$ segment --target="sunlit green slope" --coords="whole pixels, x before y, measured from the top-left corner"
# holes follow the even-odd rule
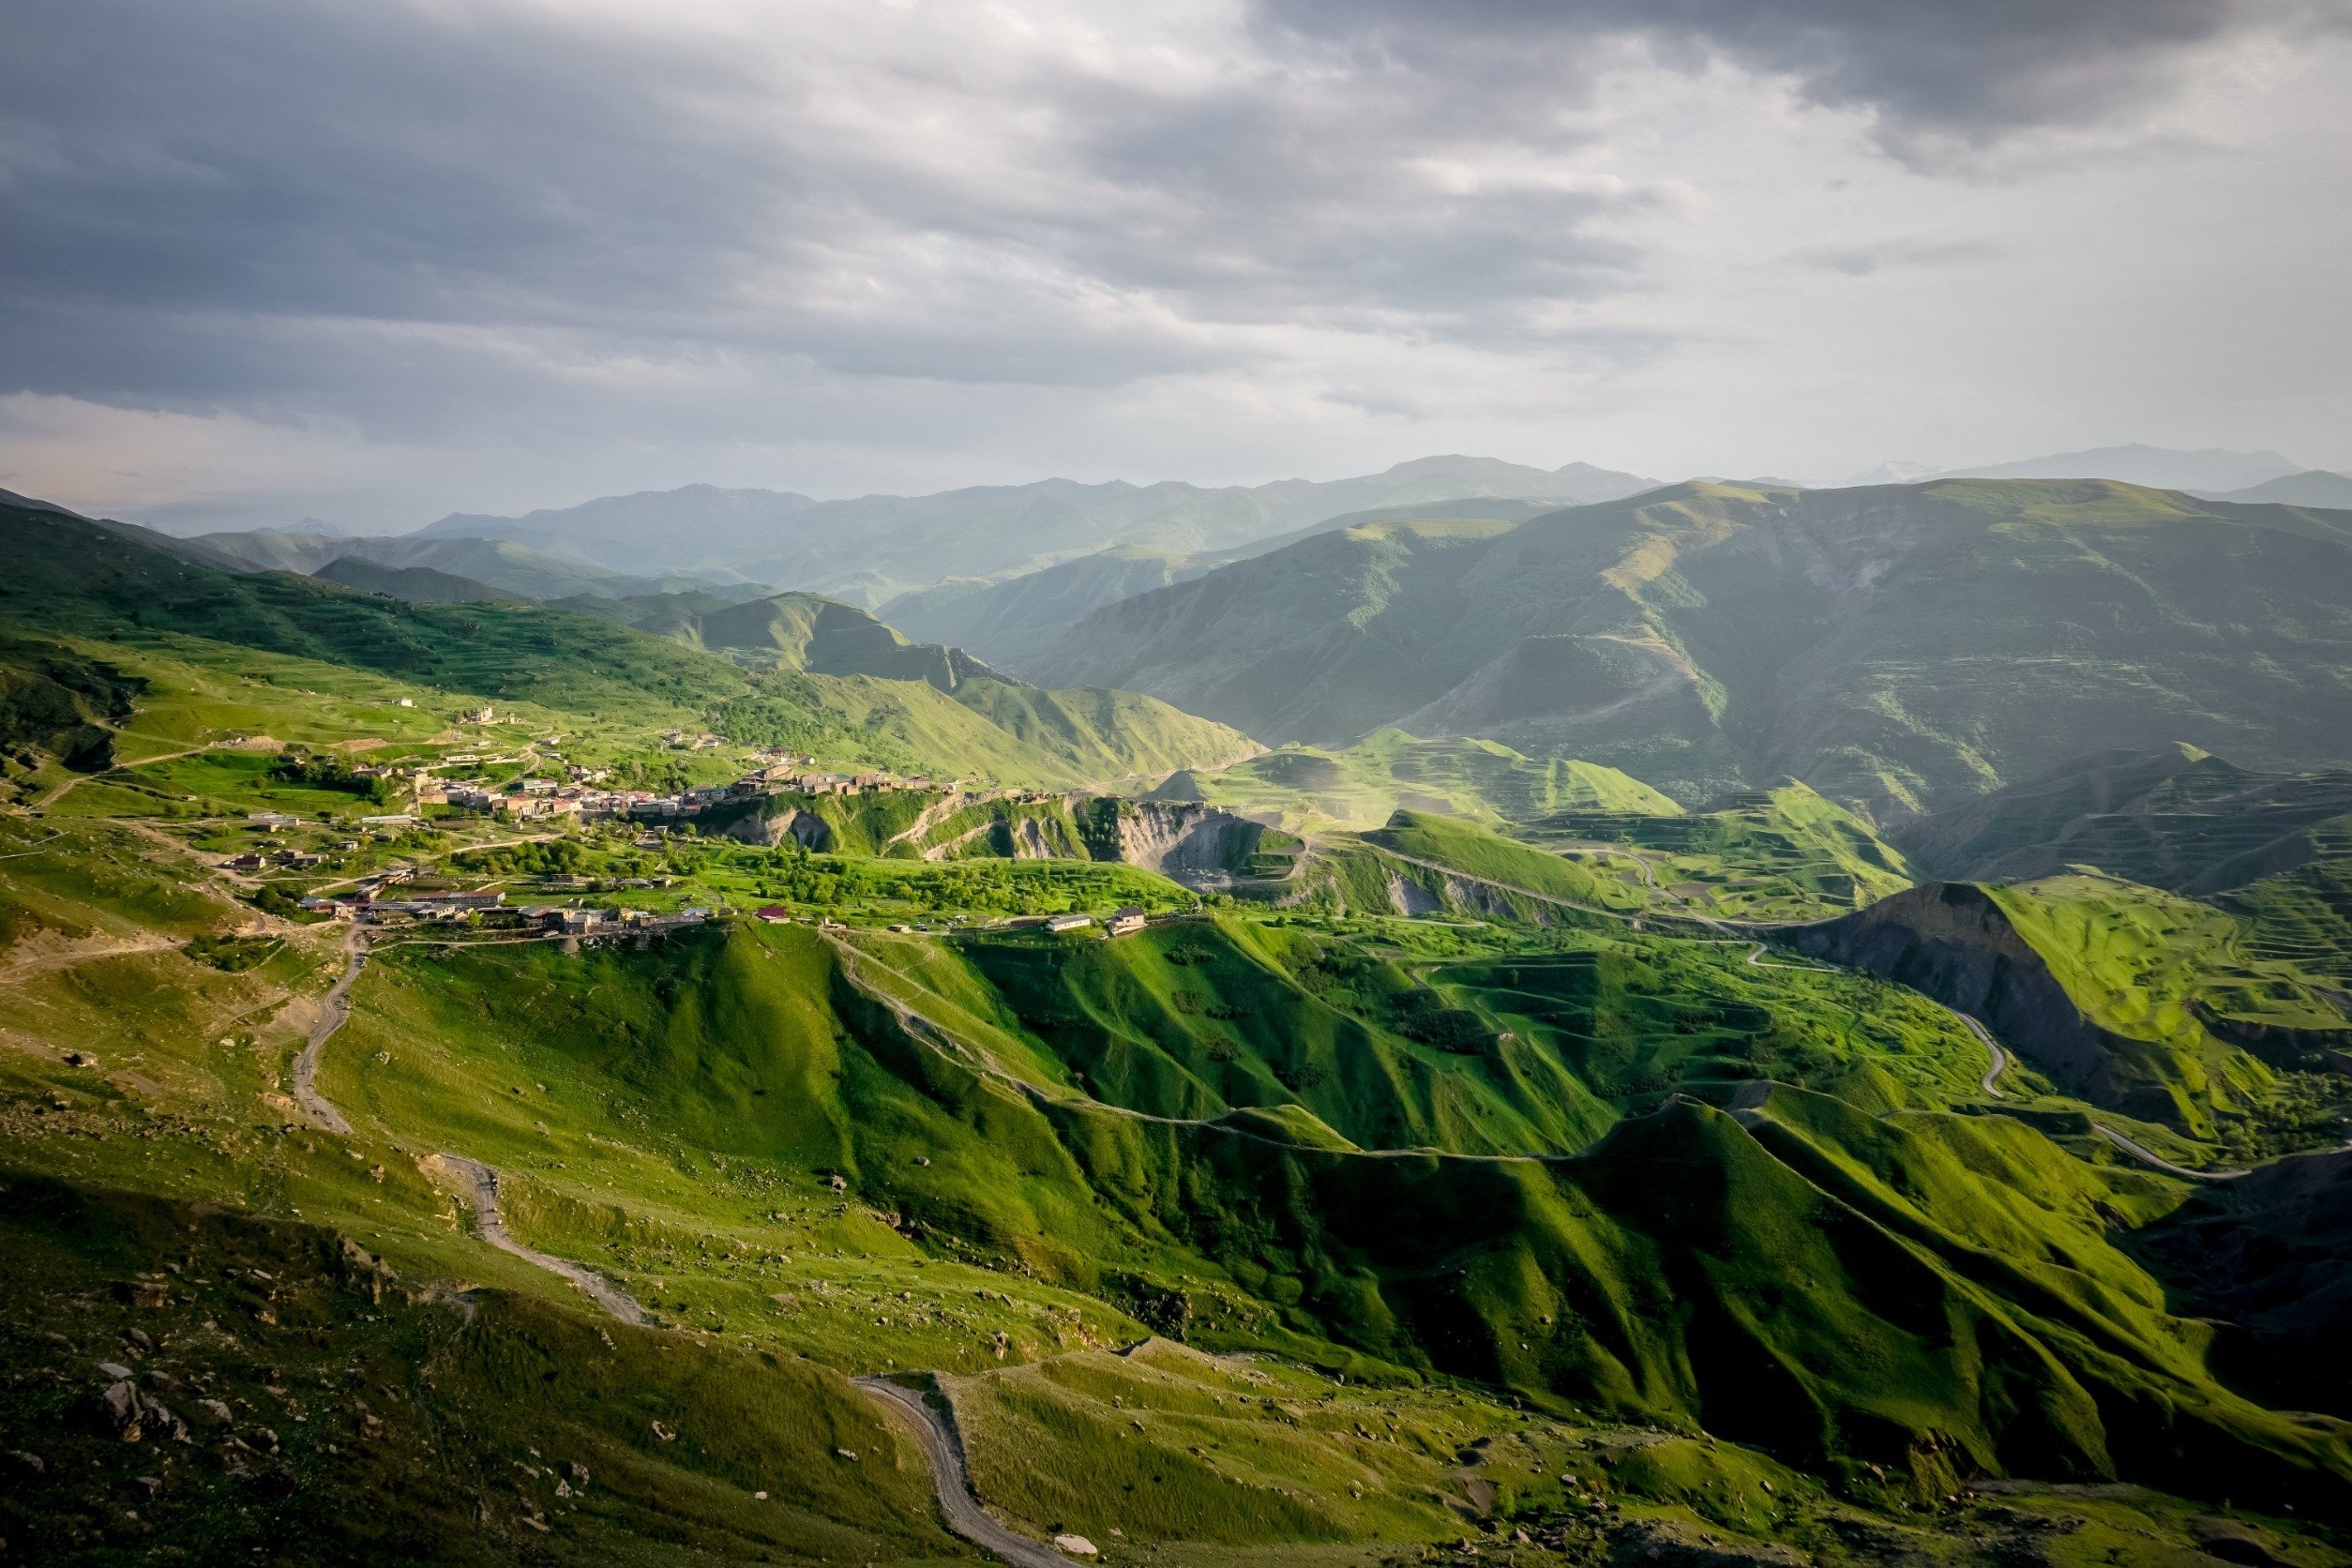
[[[1688,803],[1792,775],[1884,822],[1954,804],[2099,747],[2149,748],[2182,740],[2268,768],[2344,761],[2352,701],[2336,674],[2352,656],[2352,514],[2211,502],[2103,481],[1954,479],[1819,492],[1696,481],[1508,526],[1385,524],[1343,530],[1104,608],[1029,668],[1041,680],[1086,676],[1154,693],[1273,743],[1344,744],[1386,724],[1425,735],[1486,736],[1535,757],[1577,757],[1624,769]]]
[[[1190,770],[1170,778],[1157,792],[1158,798],[1199,800],[1279,822],[1293,831],[1327,828],[1362,829],[1380,826],[1398,809],[1445,813],[1485,820],[1521,822],[1572,809],[1672,815],[1681,808],[1645,784],[1613,769],[1570,760],[1535,762],[1496,743],[1477,740],[1423,741],[1395,729],[1383,729],[1345,748],[1331,752],[1294,744],[1216,771]]]

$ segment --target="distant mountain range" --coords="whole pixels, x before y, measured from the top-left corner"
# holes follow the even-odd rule
[[[175,542],[180,553],[235,571],[280,570],[323,577],[369,591],[414,598],[430,592],[436,603],[503,596],[544,601],[591,595],[611,598],[693,590],[715,592],[731,602],[771,592],[765,585],[742,580],[717,581],[692,576],[634,576],[506,540],[415,535],[361,537],[260,530],[205,535]],[[425,580],[370,576],[359,568],[369,565],[394,572],[425,571],[454,580],[430,586]],[[416,592],[401,591],[403,580]]]
[[[1550,471],[1485,458],[1443,456],[1400,463],[1380,475],[1325,482],[1285,480],[1255,487],[1205,488],[1181,482],[1082,484],[1055,478],[1019,486],[975,487],[920,497],[875,496],[824,502],[791,492],[696,486],[602,499],[515,518],[454,513],[428,526],[419,537],[498,539],[579,557],[621,573],[744,576],[870,605],[947,579],[1000,577],[1126,543],[1182,556],[1237,547],[1355,511],[1476,497],[1528,498],[1569,505],[1617,498],[1654,488],[1658,481],[1575,462]]]
[[[2194,492],[2237,490],[2298,473],[2302,466],[2274,451],[2240,452],[2216,448],[2179,450],[2134,444],[1947,471],[1937,477],[2066,478],[2103,478],[2158,489],[2182,490]]]
[[[1621,768],[1687,802],[1791,774],[1886,821],[1942,807],[2102,746],[2147,749],[2182,739],[2261,767],[2302,766],[2352,755],[2352,513],[2216,502],[2105,481],[1949,479],[1919,485],[1815,491],[1692,483],[1521,522],[1399,521],[1334,532],[1100,609],[1016,671],[1049,685],[1082,677],[1151,693],[1274,744],[1339,745],[1388,724],[1420,736],[1486,736],[1537,758],[1576,757]]]
[[[2036,457],[1983,466],[1943,469],[1917,462],[1889,461],[1847,482],[1851,487],[1953,477],[2052,478],[2102,478],[2151,488],[2179,490],[2209,498],[2331,505],[2352,505],[2352,479],[2324,471],[2308,471],[2284,455],[2271,451],[2245,452],[2216,448],[2183,450],[2135,444]],[[2253,493],[2283,483],[2288,488],[2281,493]],[[2298,486],[2298,477],[2320,481],[2316,486]],[[2342,489],[2329,492],[2325,482],[2337,481]]]

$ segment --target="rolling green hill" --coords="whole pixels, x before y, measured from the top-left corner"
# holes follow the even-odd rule
[[[1912,885],[1915,877],[1905,857],[1850,812],[1792,780],[1773,789],[1747,792],[1711,803],[1707,809],[1672,815],[1601,807],[1572,808],[1519,824],[1516,835],[1549,848],[1586,852],[1621,846],[1641,861],[1636,872],[1666,908],[1711,917],[1767,922],[1815,918],[1822,906],[1863,905]]]
[[[415,535],[357,537],[301,533],[249,532],[211,534],[170,542],[169,548],[204,563],[241,572],[284,571],[344,580],[327,570],[338,561],[356,561],[389,570],[430,570],[477,581],[505,596],[545,602],[573,596],[656,596],[668,590],[717,591],[726,602],[768,591],[756,584],[727,586],[694,579],[632,576],[507,540]]]
[[[1138,545],[1123,545],[1003,581],[967,580],[951,582],[897,596],[880,609],[879,614],[919,637],[972,649],[996,664],[1011,667],[1042,653],[1085,615],[1104,606],[1194,575],[1183,554]]]
[[[2265,769],[2300,768],[2342,759],[2351,728],[2352,516],[2206,501],[2103,481],[1957,479],[1815,492],[1696,482],[1506,526],[1381,524],[1328,535],[1097,611],[1033,667],[1042,680],[1072,671],[1157,694],[1274,743],[1342,744],[1387,723],[1425,735],[1485,735],[1536,757],[1574,756],[1621,768],[1688,802],[1789,774],[1884,821],[1948,807],[2097,747],[2149,748],[2183,739]]]
[[[747,688],[741,673],[722,661],[608,624],[520,604],[475,605],[413,604],[284,573],[232,574],[195,564],[60,514],[0,507],[0,540],[15,567],[0,587],[0,621],[131,642],[152,633],[180,634],[270,653],[323,659],[450,690],[580,708],[633,707],[649,715],[687,710]]]
[[[386,567],[355,556],[337,557],[311,574],[320,580],[366,592],[419,603],[459,603],[496,601],[519,596],[471,579],[424,566]]]
[[[1262,555],[1321,533],[1388,522],[1488,519],[1517,522],[1555,508],[1560,503],[1478,496],[1353,512],[1322,519],[1289,532],[1220,549],[1185,550],[1190,533],[1172,528],[1156,542],[1130,542],[1002,580],[958,580],[899,596],[882,606],[877,613],[917,635],[971,649],[1002,668],[1018,670],[1046,654],[1071,627],[1095,611],[1142,593],[1201,576],[1220,565]]]

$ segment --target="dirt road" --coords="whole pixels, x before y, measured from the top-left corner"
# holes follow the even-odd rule
[[[643,1309],[624,1289],[589,1268],[524,1245],[505,1229],[498,1203],[498,1174],[493,1168],[465,1156],[442,1152],[428,1159],[452,1176],[475,1214],[481,1237],[491,1245],[570,1281],[611,1315],[626,1322],[641,1325],[647,1321]],[[316,1076],[325,1044],[349,1018],[349,990],[365,966],[368,954],[367,935],[355,927],[346,938],[347,967],[324,1000],[324,1012],[294,1063],[293,1089],[296,1102],[323,1131],[352,1137],[353,1128],[340,1111],[317,1090]]]
[[[297,1103],[321,1129],[342,1136],[352,1136],[353,1129],[345,1117],[316,1089],[316,1077],[324,1048],[328,1040],[349,1018],[349,991],[363,968],[367,957],[366,936],[355,927],[346,936],[347,968],[323,1000],[324,1012],[296,1059],[293,1070],[293,1094]]]
[[[2098,1132],[2119,1149],[2157,1169],[2185,1180],[2212,1183],[2235,1181],[2252,1173],[2247,1170],[2201,1170],[2180,1166],[2166,1160],[2135,1141],[2105,1125],[2094,1123]]]
[[[913,1433],[928,1459],[942,1513],[951,1531],[1020,1568],[1066,1568],[1069,1560],[1048,1545],[1014,1533],[988,1515],[971,1491],[959,1439],[946,1420],[929,1407],[920,1395],[882,1379],[869,1377],[852,1380],[858,1387]]]
[[[1992,1064],[1981,1079],[1981,1090],[1993,1098],[2007,1098],[2005,1093],[1997,1087],[1995,1080],[2008,1067],[2011,1058],[1982,1022],[1971,1016],[1953,1009],[1954,1015],[1989,1051]]]
[[[475,1210],[481,1237],[491,1245],[568,1280],[616,1319],[641,1326],[648,1320],[642,1308],[622,1289],[586,1266],[527,1247],[504,1228],[498,1199],[499,1175],[493,1168],[464,1156],[443,1153],[430,1156],[429,1164],[436,1165],[460,1182],[460,1191]]]

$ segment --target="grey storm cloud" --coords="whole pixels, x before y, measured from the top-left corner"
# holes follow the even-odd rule
[[[757,389],[803,373],[1087,388],[1278,356],[1251,331],[1267,325],[1572,352],[1585,339],[1561,311],[1642,286],[1645,252],[1612,227],[1674,198],[1658,186],[1449,174],[1504,147],[1538,170],[1602,134],[1577,117],[1601,69],[1625,49],[1692,68],[1718,59],[1790,78],[1812,101],[1868,109],[1891,148],[1942,136],[1970,143],[2122,110],[2156,93],[2195,50],[2256,26],[2309,25],[2305,10],[2226,0],[1594,0],[1556,3],[1265,0],[1234,35],[1245,56],[1216,70],[1107,74],[1078,54],[1027,58],[996,76],[871,63],[879,113],[940,105],[1008,134],[1001,167],[929,155],[824,113],[826,59],[734,48],[727,33],[535,5],[265,0],[18,0],[0,58],[0,392],[52,393],[128,407],[344,416],[376,429],[472,428],[663,403],[705,429],[751,430],[769,415]],[[1809,263],[1851,271],[1934,257],[1855,253]],[[943,14],[870,12],[878,35]]]
[[[2352,24],[2345,8],[2328,0],[1460,0],[1438,7],[1413,0],[1261,0],[1264,26],[1395,70],[1526,83],[1568,68],[1599,39],[1636,39],[1668,60],[1724,59],[1752,70],[1787,77],[1810,102],[1874,113],[1881,145],[1899,156],[1929,162],[2027,129],[2089,123],[2166,96],[2205,49],[2234,37],[2261,32],[2289,36]]]

